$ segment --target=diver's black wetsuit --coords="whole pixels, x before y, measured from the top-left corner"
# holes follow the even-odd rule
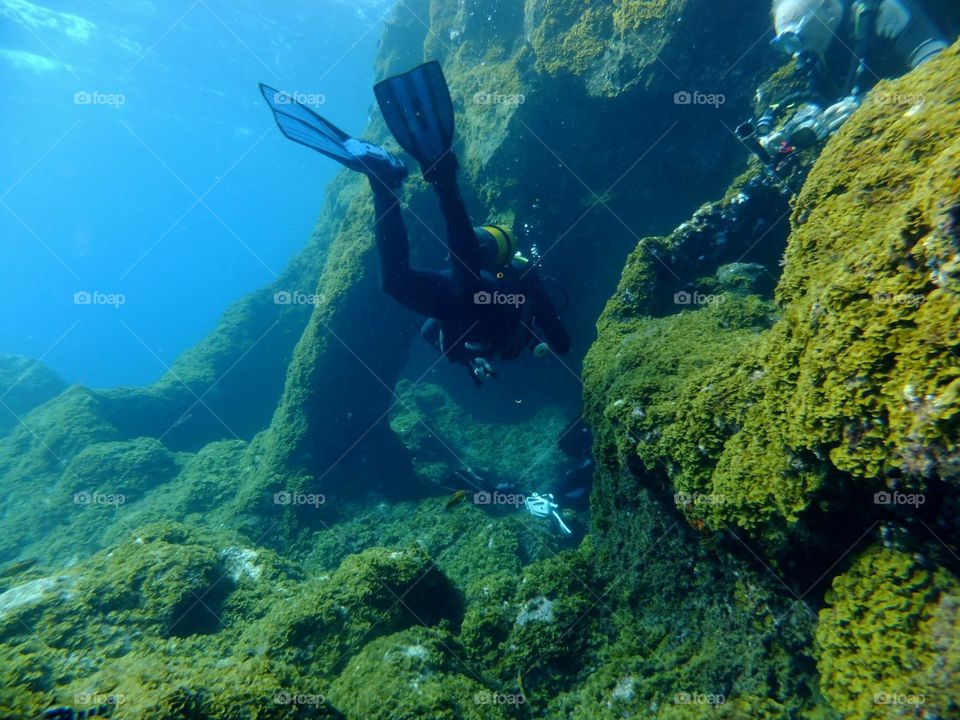
[[[450,256],[450,268],[441,271],[411,268],[408,237],[397,197],[381,183],[373,180],[376,218],[376,239],[379,249],[382,287],[386,293],[416,313],[435,320],[434,326],[439,325],[439,337],[435,342],[450,361],[469,363],[475,358],[514,357],[535,342],[546,342],[555,353],[564,354],[570,350],[570,339],[541,283],[535,268],[523,271],[505,271],[501,280],[481,268],[481,249],[456,181],[457,163],[454,155],[449,153],[427,176],[438,196],[447,227],[447,245]],[[477,302],[477,293],[508,295],[524,295],[521,305]],[[431,334],[429,320],[424,337]]]

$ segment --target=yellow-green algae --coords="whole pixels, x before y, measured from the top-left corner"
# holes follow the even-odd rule
[[[422,624],[435,625],[447,618],[455,622],[461,612],[458,595],[423,552],[415,547],[373,548],[346,558],[336,572],[302,580],[292,565],[267,549],[229,544],[229,537],[197,532],[180,524],[162,523],[138,529],[122,543],[63,573],[9,590],[0,603],[0,717],[33,717],[51,704],[81,705],[84,697],[113,695],[122,699],[124,718],[243,718],[303,717],[304,708],[276,701],[277,694],[322,696],[329,682],[364,645],[379,636]],[[328,717],[332,711],[322,702],[307,708],[308,717]]]
[[[635,455],[649,468],[663,467],[675,490],[717,498],[698,507],[698,515],[713,529],[730,523],[773,540],[804,513],[830,473],[862,482],[864,495],[882,486],[885,477],[955,479],[957,471],[960,300],[957,279],[957,216],[960,195],[960,60],[956,47],[904,79],[880,85],[863,108],[825,149],[796,204],[784,272],[776,295],[783,316],[772,328],[746,342],[721,328],[702,336],[701,348],[680,339],[691,321],[686,313],[660,322],[643,318],[653,283],[655,254],[670,243],[655,239],[643,240],[628,262],[620,287],[598,323],[600,335],[585,364],[587,410],[604,444],[617,450],[618,464]],[[680,342],[692,356],[651,346],[650,337]],[[918,102],[897,105],[876,98],[885,97],[923,98]]]
[[[410,630],[380,638],[372,642],[353,658],[342,675],[332,685],[329,692],[331,700],[350,717],[374,720],[419,720],[424,717],[439,720],[498,720],[510,717],[505,702],[500,702],[498,696],[505,697],[507,693],[491,690],[484,684],[480,672],[460,658],[454,638],[448,633],[420,628]]]
[[[857,558],[850,569],[836,577],[827,596],[828,606],[821,611],[816,634],[822,692],[845,717],[854,720],[882,720],[900,717],[929,717],[952,718],[960,714],[960,649],[956,644],[960,627],[960,581],[944,568],[927,569],[908,554],[875,546]]]
[[[598,64],[605,55],[621,52],[618,46],[628,34],[636,40],[645,64],[653,61],[671,35],[663,29],[681,15],[686,6],[685,2],[669,2],[665,0],[615,0],[610,4],[601,4],[580,0],[551,0],[544,3],[528,4],[527,24],[533,28],[527,33],[537,58],[537,68],[548,74],[567,72],[577,76],[582,76],[596,72]]]

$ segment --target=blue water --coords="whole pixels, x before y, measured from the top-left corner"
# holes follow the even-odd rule
[[[0,305],[0,351],[41,358],[69,381],[97,387],[145,384],[159,377],[180,353],[207,334],[230,302],[272,280],[305,244],[336,166],[281,138],[256,86],[261,81],[304,97],[338,125],[358,134],[365,127],[371,105],[372,66],[383,18],[393,0],[295,0],[268,5],[261,0],[179,0],[154,4],[143,0],[31,3],[24,0],[0,0],[0,120],[5,146],[0,163]]]

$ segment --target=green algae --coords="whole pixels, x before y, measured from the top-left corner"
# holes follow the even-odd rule
[[[162,443],[154,438],[137,438],[129,441],[90,444],[75,456],[66,467],[60,489],[70,494],[89,492],[111,493],[123,496],[124,501],[144,496],[152,487],[168,482],[178,471],[176,458]]]
[[[680,15],[683,10],[683,3],[672,3],[667,0],[617,0],[614,2],[613,19],[615,29],[620,33],[641,31],[647,23],[664,21],[672,16]]]
[[[960,585],[956,577],[943,568],[927,569],[905,553],[874,547],[857,558],[850,569],[835,578],[817,628],[818,665],[823,693],[846,718],[869,720],[905,716],[919,710],[932,717],[953,717],[960,707],[960,653],[954,643],[960,621]]]
[[[342,665],[374,638],[424,623],[458,622],[460,598],[427,557],[416,548],[374,548],[346,558],[335,573],[302,581],[292,567],[269,550],[225,544],[230,541],[171,522],[141,527],[126,541],[99,554],[47,583],[43,593],[34,593],[14,605],[6,594],[0,610],[0,653],[12,662],[4,665],[4,685],[10,692],[1,696],[0,715],[7,716],[15,707],[30,707],[35,715],[46,705],[85,696],[119,696],[128,717],[241,718],[255,708],[267,718],[303,717],[303,702],[289,697],[310,696],[309,717],[336,717],[321,695]]]
[[[481,677],[470,666],[459,659],[454,639],[448,634],[419,627],[380,638],[370,643],[351,661],[342,675],[330,687],[330,698],[351,717],[390,720],[415,720],[428,717],[440,720],[480,720],[512,717],[497,698],[503,694],[484,685]]]
[[[955,81],[956,50],[907,78],[881,86],[874,92],[895,93],[908,88],[926,100],[914,108],[869,101],[824,151],[794,209],[793,228],[777,299],[783,318],[749,342],[736,343],[712,331],[695,356],[714,366],[704,372],[687,356],[694,344],[683,340],[684,315],[662,321],[641,319],[656,285],[655,258],[671,241],[644,241],[629,260],[619,288],[600,321],[600,337],[584,366],[589,406],[620,461],[636,455],[648,470],[661,463],[676,492],[720,498],[703,506],[697,518],[716,530],[729,522],[775,544],[820,493],[828,477],[838,484],[844,474],[860,479],[871,492],[880,477],[952,478],[956,462],[957,301],[951,282],[956,247],[949,213],[957,193],[956,135],[960,130]],[[687,352],[666,350],[662,360],[646,348],[653,338],[681,345]]]
[[[539,68],[545,73],[556,74],[562,71],[576,75],[581,75],[588,71],[608,48],[602,38],[612,30],[609,9],[581,0],[552,0],[539,8],[541,21],[530,35]]]
[[[932,156],[948,141],[948,109],[920,134],[889,138],[858,153],[866,137],[879,138],[890,109],[870,109],[877,124],[842,142],[800,200],[778,309],[743,275],[697,278],[704,289],[731,294],[724,302],[667,317],[661,260],[673,262],[679,236],[644,241],[631,256],[586,367],[588,410],[598,436],[593,542],[550,559],[559,546],[548,527],[516,512],[500,517],[466,505],[444,514],[442,498],[390,507],[369,498],[336,498],[319,513],[277,506],[275,492],[355,489],[362,495],[380,478],[403,482],[406,449],[418,451],[412,469],[435,483],[450,474],[449,457],[420,457],[430,438],[417,418],[460,430],[453,445],[475,444],[468,460],[491,457],[497,474],[511,475],[524,457],[525,432],[514,430],[507,453],[496,452],[497,428],[471,427],[428,387],[394,414],[395,443],[376,432],[371,447],[387,459],[379,469],[350,457],[327,479],[329,465],[395,398],[391,392],[415,325],[402,311],[358,329],[345,308],[377,297],[366,188],[355,179],[338,179],[314,241],[334,240],[308,328],[307,307],[283,314],[283,338],[269,382],[237,439],[208,424],[192,441],[207,444],[194,455],[179,454],[195,426],[185,419],[168,447],[143,439],[128,419],[159,410],[143,436],[179,421],[185,397],[171,377],[155,396],[69,392],[31,419],[40,436],[21,429],[0,450],[0,470],[14,469],[22,496],[48,484],[74,490],[89,485],[102,458],[116,486],[148,497],[118,513],[83,514],[39,507],[18,517],[24,534],[2,541],[9,551],[38,528],[50,529],[58,558],[95,516],[113,547],[52,579],[46,595],[7,619],[0,649],[0,714],[27,718],[46,706],[112,692],[125,697],[124,718],[334,717],[505,717],[517,708],[477,698],[512,697],[550,718],[820,717],[810,656],[811,616],[763,572],[735,559],[752,540],[781,545],[800,519],[830,506],[815,502],[826,485],[851,492],[848,473],[872,491],[881,472],[953,480],[958,382],[943,361],[955,338],[955,299],[943,288],[929,292],[918,310],[887,334],[845,275],[871,269],[857,257],[878,244],[867,224],[903,235],[883,262],[914,246],[910,282],[879,283],[882,299],[913,290],[924,272],[948,286],[956,280],[954,214],[956,151],[946,149],[924,177],[864,175],[865,186],[840,165],[851,157],[862,170],[883,150],[892,164]],[[696,23],[703,5],[626,0],[604,7],[558,0],[525,7],[530,44],[514,42],[519,9],[502,7],[487,24],[470,19],[473,3],[414,2],[406,20],[390,27],[380,72],[405,70],[428,55],[444,56],[463,119],[465,178],[483,207],[520,224],[529,176],[516,172],[522,123],[534,122],[523,106],[469,102],[479,91],[585,100],[562,79],[583,76],[588,95],[613,97],[627,87],[665,88],[649,71],[674,19]],[[838,707],[847,707],[850,669],[862,657],[881,674],[912,656],[887,648],[871,654],[833,631],[858,621],[854,604],[834,601],[821,617],[823,690]],[[210,345],[175,368],[199,394],[211,389],[238,349],[275,319],[262,292],[258,311],[232,313]],[[901,387],[876,345],[903,347],[918,382]],[[218,389],[217,413],[245,410],[247,389],[241,380]],[[953,632],[950,603],[942,603],[928,614],[935,649]],[[887,372],[891,383],[885,407],[871,396],[870,376]],[[274,407],[290,359],[284,395],[270,430],[246,442]],[[307,576],[260,545],[261,541],[305,561]],[[221,533],[144,523],[168,516]],[[830,310],[801,303],[829,285]],[[850,377],[827,370],[830,361],[850,357]],[[854,192],[863,225],[838,203]],[[419,211],[426,186],[412,183],[407,197]],[[320,267],[312,267],[295,287],[310,292]],[[881,209],[901,200],[911,203],[903,218]],[[561,206],[580,197],[552,183]],[[671,151],[699,152],[688,134]],[[923,588],[952,586],[939,574]],[[354,416],[358,396],[372,412]],[[637,128],[639,145],[657,138]],[[345,344],[373,363],[357,363]],[[871,584],[858,575],[854,595]]]

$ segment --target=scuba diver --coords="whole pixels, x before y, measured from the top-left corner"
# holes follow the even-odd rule
[[[930,60],[949,46],[949,41],[917,0],[773,0],[772,13],[776,36],[771,42],[772,46],[795,59],[797,69],[805,78],[805,89],[766,107],[759,118],[743,124],[737,129],[738,136],[781,180],[788,176],[788,167],[798,151],[817,146],[836,132],[861,105],[867,92],[883,77],[898,77]],[[787,110],[795,111],[789,122],[779,122]],[[758,100],[764,104],[762,91],[758,91]]]
[[[379,146],[354,139],[287,94],[261,84],[261,92],[271,108],[282,134],[368,176],[374,197],[376,239],[380,260],[382,290],[403,305],[426,318],[421,335],[451,361],[465,365],[477,386],[496,374],[491,363],[495,358],[512,359],[529,347],[538,358],[552,352],[561,356],[570,351],[570,339],[534,264],[519,252],[512,232],[496,224],[474,228],[457,185],[458,160],[452,149],[454,130],[453,104],[439,63],[431,61],[406,73],[377,83],[374,92],[389,129],[401,147],[419,163],[423,176],[435,190],[446,225],[449,266],[443,270],[412,268],[409,244],[397,193],[408,173],[404,163]]]

